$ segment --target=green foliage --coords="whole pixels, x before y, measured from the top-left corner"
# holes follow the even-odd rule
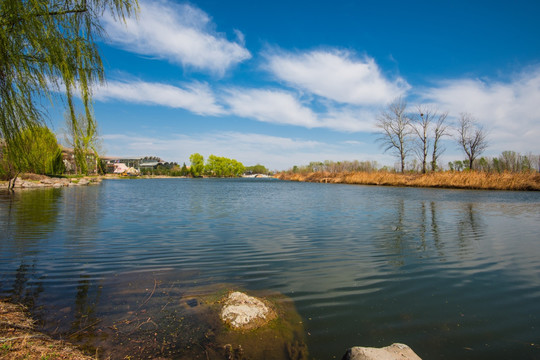
[[[152,168],[140,169],[142,175],[148,175],[171,176],[186,176],[189,172],[186,167],[186,172],[182,174],[182,172],[180,168],[176,162],[161,162]]]
[[[98,168],[97,169],[98,174],[103,175],[107,173],[106,164],[106,162],[100,158],[98,158],[96,162]]]
[[[188,168],[187,167],[185,163],[183,163],[183,165],[180,171],[180,175],[182,176],[186,176],[190,173]]]
[[[204,158],[201,154],[197,153],[193,153],[189,158],[191,163],[190,171],[192,176],[194,177],[198,177],[202,176],[205,167],[204,164]]]
[[[269,172],[269,171],[265,166],[258,164],[257,165],[245,167],[245,171],[252,174],[268,174]]]
[[[67,130],[66,135],[66,140],[73,149],[74,153],[77,174],[82,174],[86,175],[94,170],[99,156],[97,151],[98,143],[98,137],[97,124],[93,117],[89,117],[83,114],[77,114],[72,117],[68,112],[65,117]]]
[[[219,157],[214,155],[210,155],[206,162],[205,169],[205,173],[208,175],[218,177],[225,177],[240,176],[245,172],[245,168],[243,164],[234,159],[230,159],[223,157]]]
[[[499,157],[480,157],[475,163],[475,170],[487,172],[521,172],[540,171],[540,156],[531,154],[523,155],[513,151],[503,151]],[[461,161],[448,162],[450,170],[455,170],[459,171],[468,169],[469,160]]]
[[[339,173],[344,172],[368,172],[377,171],[378,167],[377,162],[373,161],[360,161],[356,160],[352,161],[336,161],[326,160],[323,162],[312,162],[307,165],[303,166],[294,166],[290,171],[293,173],[300,173],[323,172]]]
[[[41,102],[44,97],[50,100],[62,93],[69,108],[71,118],[75,119],[73,99],[74,93],[78,92],[84,106],[85,114],[88,119],[92,119],[91,104],[91,85],[104,81],[104,70],[95,39],[103,33],[99,21],[105,11],[118,19],[122,19],[136,11],[138,4],[136,0],[0,0],[0,134],[12,148],[18,147],[19,133],[24,129],[44,123]]]
[[[39,174],[60,174],[64,172],[64,167],[61,149],[54,134],[46,127],[38,126],[40,127],[28,127],[14,137],[6,145],[4,152],[4,161],[13,172],[29,172]]]

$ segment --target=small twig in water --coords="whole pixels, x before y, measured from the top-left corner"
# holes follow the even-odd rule
[[[103,320],[100,319],[87,326],[69,335],[70,338],[81,332],[86,330],[91,327],[97,324]]]
[[[146,304],[150,299],[153,295],[156,289],[157,285],[157,281],[158,280],[154,279],[154,287],[151,293],[145,301],[138,307],[136,311],[140,310],[142,306],[146,305]]]

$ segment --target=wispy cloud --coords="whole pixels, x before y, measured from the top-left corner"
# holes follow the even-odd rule
[[[271,51],[265,54],[266,60],[266,68],[278,79],[293,87],[342,103],[361,105],[374,105],[383,104],[400,95],[404,94],[410,87],[400,76],[390,80],[384,77],[374,59],[367,56],[360,58],[355,57],[352,53],[347,51],[331,50],[326,51],[320,50],[319,51],[301,52],[296,53],[281,51]]]
[[[320,127],[322,127],[338,131],[347,132],[373,132],[378,131],[375,125],[375,121],[377,114],[376,108],[368,107],[362,107],[347,106],[343,107],[331,107],[324,112],[320,114]]]
[[[234,89],[228,91],[224,98],[230,109],[231,113],[246,118],[253,118],[259,121],[281,124],[295,125],[310,128],[318,126],[317,116],[311,109],[305,106],[292,94],[288,92],[279,90],[249,89]]]
[[[113,43],[132,52],[152,56],[185,66],[222,75],[232,66],[251,57],[250,53],[244,46],[242,33],[235,29],[235,33],[240,42],[229,41],[224,35],[214,31],[214,26],[209,16],[201,10],[191,5],[185,4],[177,4],[164,0],[153,1],[143,0],[140,4],[140,19],[128,19],[126,24],[105,16],[104,21],[106,31]]]
[[[308,101],[304,101],[294,93],[283,90],[251,89],[238,89],[228,90],[222,101],[228,105],[228,110],[231,114],[264,122],[298,126],[309,128],[325,128],[337,131],[351,132],[366,131],[373,131],[375,114],[373,109],[348,106],[318,106],[318,110],[314,110],[314,105]]]
[[[496,148],[500,151],[507,150],[540,152],[540,123],[538,113],[538,106],[540,99],[540,67],[520,73],[507,82],[475,79],[457,79],[443,81],[430,88],[420,90],[421,97],[424,101],[436,103],[440,109],[449,110],[451,114],[456,116],[461,112],[468,112],[477,118],[489,132],[490,148]]]
[[[185,84],[183,88],[166,84],[137,81],[124,82],[118,81],[111,81],[106,84],[97,87],[93,90],[95,99],[101,101],[106,101],[117,100],[152,105],[157,105],[175,108],[180,108],[188,110],[196,114],[203,115],[219,115],[225,112],[217,103],[213,93],[209,86],[205,83],[196,82]]]

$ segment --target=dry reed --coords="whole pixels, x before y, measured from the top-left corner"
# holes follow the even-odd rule
[[[291,173],[283,172],[276,175],[279,179],[293,181],[370,185],[389,186],[421,187],[465,189],[500,190],[535,191],[540,191],[540,174],[531,172],[529,173],[492,173],[471,171],[463,172],[455,172],[449,171],[424,174],[408,173],[402,174],[383,171],[377,171],[375,172],[357,172],[335,173],[324,172],[304,173]]]

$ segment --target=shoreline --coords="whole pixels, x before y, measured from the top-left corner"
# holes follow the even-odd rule
[[[376,171],[372,172],[322,172],[300,173],[283,172],[267,177],[287,181],[360,185],[407,187],[448,189],[475,190],[531,191],[540,191],[540,173],[533,172],[527,173],[512,173],[506,172],[502,173],[472,172],[466,171],[462,172],[448,171],[423,174],[413,173],[395,173],[383,171]],[[128,177],[110,174],[104,175],[93,175],[80,177],[62,178],[49,177],[44,175],[24,174],[16,179],[14,190],[45,188],[56,188],[78,186],[98,185],[104,180],[161,179],[169,179],[191,178],[184,176],[148,175],[133,177]],[[0,181],[0,191],[8,189],[8,181]]]
[[[68,178],[60,177],[62,178],[50,177],[45,175],[29,174],[23,174],[17,178],[13,190],[46,188],[56,188],[77,186],[98,185],[106,176],[88,176]],[[0,190],[8,190],[9,182],[7,181],[0,181]]]
[[[332,173],[326,172],[296,173],[284,172],[276,174],[275,177],[281,180],[289,181],[323,183],[363,185],[409,187],[451,189],[488,190],[525,191],[540,191],[540,173],[506,173],[466,172],[454,172],[450,171],[422,174],[394,173],[382,171],[374,172],[352,172]]]
[[[40,360],[47,359],[94,360],[99,359],[101,349],[96,348],[94,355],[90,355],[79,346],[73,343],[68,339],[56,339],[42,331],[36,330],[36,323],[28,309],[23,305],[11,302],[7,299],[0,299],[0,359],[31,359]],[[220,312],[220,319],[234,330],[228,331],[222,340],[228,344],[215,349],[209,348],[212,354],[211,358],[232,359],[229,352],[234,348],[229,342],[235,344],[235,351],[247,351],[251,347],[242,348],[250,338],[245,335],[251,331],[266,326],[266,332],[256,332],[251,337],[252,341],[260,342],[265,335],[268,345],[263,351],[273,351],[272,345],[279,334],[266,324],[278,318],[278,314],[268,315],[262,315],[263,319],[251,319],[249,314],[253,312],[253,308],[260,309],[261,305],[265,310],[268,299],[258,299],[239,292],[228,292],[227,301]],[[389,346],[379,348],[355,346],[348,348],[342,358],[348,360],[375,360],[379,359],[398,360],[422,360],[407,344],[395,343]],[[289,345],[288,340],[292,343],[296,335],[292,332],[292,338],[285,337],[280,339],[293,348],[295,359],[307,359],[307,348],[303,342],[294,341],[294,345]],[[228,315],[232,316],[232,324],[239,320],[241,325],[231,325]],[[237,301],[245,307],[238,311]],[[207,358],[210,358],[207,349],[203,348]],[[251,321],[250,325],[245,323],[246,318]],[[227,307],[233,307],[232,311],[227,312]],[[261,355],[256,351],[251,355]],[[236,294],[241,294],[235,296],[240,299],[231,297]],[[239,336],[233,334],[238,330]],[[224,355],[222,349],[226,349]],[[292,358],[290,352],[288,358]],[[268,342],[269,337],[272,341]]]
[[[23,174],[17,178],[13,190],[48,188],[56,188],[76,186],[98,185],[104,180],[123,180],[146,179],[189,179],[189,176],[152,175],[128,176],[123,176],[114,174],[98,175],[92,175],[77,177],[52,177],[44,175],[30,174]],[[9,181],[4,180],[0,182],[0,191],[8,190]],[[241,178],[275,178],[271,176],[258,177],[254,176],[242,176]]]
[[[90,360],[98,358],[86,355],[76,346],[69,342],[64,340],[57,340],[42,332],[36,331],[35,326],[35,322],[26,308],[19,304],[8,302],[4,299],[0,299],[0,358],[5,359],[37,359],[35,360],[51,359]]]

